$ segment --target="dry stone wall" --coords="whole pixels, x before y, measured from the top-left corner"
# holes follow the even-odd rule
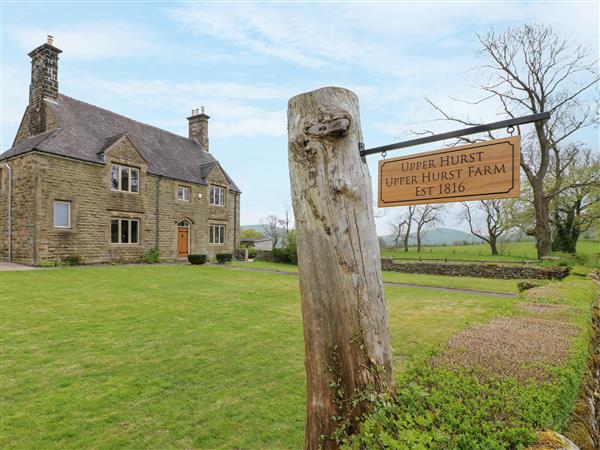
[[[493,264],[477,264],[443,263],[405,262],[396,261],[392,258],[381,258],[382,270],[409,273],[456,276],[491,278],[504,279],[521,279],[525,278],[536,279],[564,279],[570,272],[569,267],[553,267],[543,268],[528,266],[520,266]]]

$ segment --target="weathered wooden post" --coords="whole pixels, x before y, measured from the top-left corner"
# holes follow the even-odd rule
[[[334,449],[338,447],[336,437],[354,433],[363,413],[368,410],[370,401],[380,394],[393,391],[392,357],[381,273],[379,247],[373,215],[371,181],[366,161],[359,155],[359,144],[362,140],[357,96],[351,91],[335,87],[327,87],[293,97],[288,103],[288,131],[290,180],[297,233],[299,271],[305,345],[305,365],[307,376],[307,413],[304,449]]]

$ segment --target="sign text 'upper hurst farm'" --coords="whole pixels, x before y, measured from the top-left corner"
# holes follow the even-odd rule
[[[456,147],[379,161],[379,185],[378,206],[382,207],[479,200],[484,199],[518,197],[520,192],[519,178],[520,136],[515,136]]]

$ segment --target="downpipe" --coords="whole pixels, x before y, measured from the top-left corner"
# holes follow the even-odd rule
[[[8,174],[8,212],[7,216],[8,226],[8,261],[11,262],[12,260],[12,170],[10,166],[4,161],[3,166],[7,168]]]

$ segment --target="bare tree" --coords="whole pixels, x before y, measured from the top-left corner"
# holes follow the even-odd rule
[[[405,253],[409,251],[408,244],[416,206],[409,206],[401,212],[396,218],[396,220],[390,223],[394,240],[394,247],[398,249],[400,241],[402,241]]]
[[[269,238],[273,241],[273,247],[275,247],[280,241],[284,233],[284,229],[280,225],[281,220],[275,215],[270,215],[260,221],[264,229],[264,235]]]
[[[592,100],[585,97],[600,79],[596,61],[590,61],[590,47],[573,44],[566,38],[558,36],[550,27],[542,25],[525,25],[498,33],[491,29],[485,36],[478,36],[481,47],[480,54],[489,62],[482,67],[490,77],[478,86],[486,93],[484,97],[472,103],[477,104],[487,101],[496,101],[508,117],[545,112],[553,114],[549,121],[535,123],[534,131],[524,136],[521,166],[532,189],[535,225],[533,232],[539,257],[548,256],[551,251],[552,232],[550,221],[550,203],[564,188],[564,172],[572,162],[578,150],[577,146],[568,145],[575,132],[598,123],[593,109],[597,103],[597,93]],[[476,125],[472,122],[452,116],[430,101],[430,103],[444,119],[467,125]]]
[[[444,205],[438,204],[425,204],[427,205],[422,205],[415,208],[413,219],[416,225],[417,252],[421,251],[422,234],[425,230],[433,228],[440,223],[440,214],[445,210]]]
[[[484,200],[477,202],[471,202],[471,206],[467,201],[462,203],[464,210],[464,218],[467,222],[469,226],[471,234],[479,238],[489,244],[492,255],[499,255],[497,242],[501,235],[508,231],[509,227],[506,217],[506,212],[505,201],[498,199],[492,200]],[[481,228],[484,224],[484,229]],[[478,210],[479,216],[477,214]]]
[[[284,212],[284,216],[278,219],[278,223],[282,231],[282,239],[284,240],[284,244],[287,244],[288,237],[293,229],[293,214],[290,210],[290,208],[286,207]]]

